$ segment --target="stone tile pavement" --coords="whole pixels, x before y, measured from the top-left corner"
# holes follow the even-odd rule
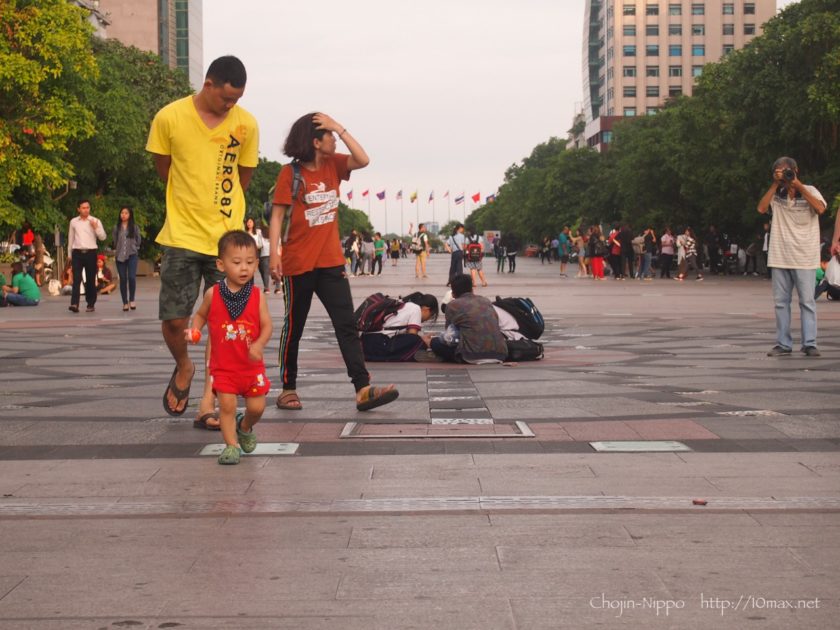
[[[0,630],[23,628],[382,628],[525,629],[560,628],[827,628],[837,626],[840,548],[839,306],[819,301],[821,359],[764,357],[774,338],[769,284],[762,279],[710,278],[701,283],[560,280],[557,268],[525,259],[514,275],[489,273],[485,295],[529,295],[547,318],[545,361],[513,366],[370,365],[375,382],[396,382],[402,393],[397,403],[364,415],[357,412],[325,313],[316,302],[302,344],[300,390],[305,409],[286,413],[271,406],[257,430],[262,441],[299,443],[296,456],[245,457],[239,467],[223,468],[198,453],[220,435],[192,429],[191,416],[166,418],[159,403],[171,366],[156,320],[156,279],[141,279],[138,311],[124,315],[116,298],[102,298],[94,315],[67,313],[67,298],[48,298],[36,309],[0,309]],[[417,281],[406,262],[379,277],[351,279],[355,300],[379,289],[394,295],[424,288],[441,297],[448,260],[432,257],[429,280]],[[590,440],[681,440],[693,450],[683,453],[594,453]],[[443,400],[447,381],[469,392],[469,405]],[[535,437],[483,437],[510,433],[516,421],[525,421]],[[271,311],[279,322],[283,299],[270,295]],[[276,373],[276,340],[270,346],[268,368]],[[352,438],[339,437],[349,421],[358,424]]]

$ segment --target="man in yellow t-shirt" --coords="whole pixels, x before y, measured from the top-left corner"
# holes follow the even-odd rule
[[[214,60],[209,66],[203,86],[197,94],[174,101],[161,109],[153,120],[146,147],[152,153],[157,172],[166,185],[166,220],[155,241],[163,246],[159,308],[163,337],[177,364],[163,397],[164,411],[178,417],[186,411],[195,366],[189,358],[184,332],[199,294],[202,277],[206,289],[223,277],[216,267],[218,239],[228,230],[242,229],[246,205],[244,195],[258,161],[258,126],[253,116],[236,104],[244,92],[247,77],[244,65],[237,57],[225,56]],[[208,377],[195,426],[202,428],[218,428],[211,385]]]

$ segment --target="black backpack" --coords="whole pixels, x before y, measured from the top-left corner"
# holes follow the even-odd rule
[[[537,342],[527,339],[512,340],[508,339],[506,343],[508,351],[506,361],[510,362],[533,361],[542,359],[544,356],[544,350],[543,345]]]
[[[514,317],[517,322],[521,334],[530,339],[537,339],[543,334],[545,327],[544,320],[541,314],[530,298],[513,297],[503,298],[497,296],[494,304],[507,312]]]
[[[397,312],[403,305],[402,301],[377,292],[367,297],[354,312],[354,318],[357,330],[361,333],[378,332],[382,331],[384,327],[384,322],[387,317]],[[403,328],[401,327],[388,327],[389,330]]]

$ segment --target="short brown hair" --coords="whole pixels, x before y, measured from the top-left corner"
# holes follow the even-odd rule
[[[256,242],[254,238],[248,233],[243,230],[231,230],[222,235],[218,243],[218,256],[220,259],[227,249],[232,248],[251,248],[258,253]]]

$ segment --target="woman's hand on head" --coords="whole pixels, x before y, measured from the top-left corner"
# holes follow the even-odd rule
[[[326,129],[326,130],[338,133],[342,131],[343,127],[339,124],[336,121],[326,114],[318,112],[313,117],[313,121],[316,125],[316,129]]]

